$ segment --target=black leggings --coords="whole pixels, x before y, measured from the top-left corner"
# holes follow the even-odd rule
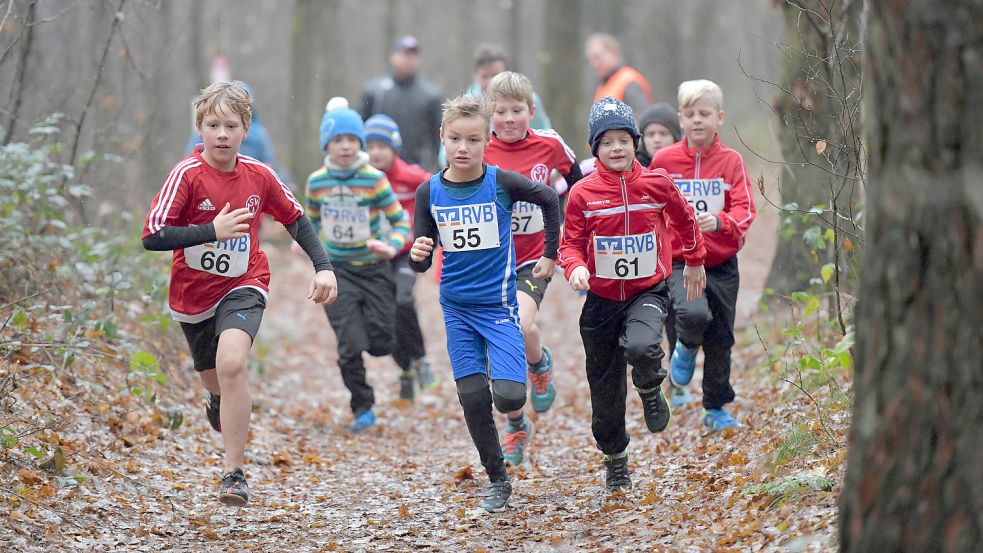
[[[459,399],[464,412],[465,421],[490,481],[506,480],[507,476],[497,430],[491,408],[493,404],[499,412],[506,413],[522,409],[526,400],[526,384],[507,380],[492,380],[490,390],[487,376],[483,374],[472,374],[456,381]]]

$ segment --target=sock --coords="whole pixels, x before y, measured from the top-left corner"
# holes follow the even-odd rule
[[[536,363],[530,363],[528,364],[530,371],[535,373],[540,369],[546,365],[547,359],[546,353],[542,351],[540,360]]]
[[[525,430],[526,426],[525,421],[525,417],[524,413],[519,415],[519,417],[515,419],[508,417],[508,421],[507,430],[512,431],[512,432]]]

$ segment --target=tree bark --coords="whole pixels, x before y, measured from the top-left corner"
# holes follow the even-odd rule
[[[910,2],[891,0],[872,4],[869,19],[867,79],[870,93],[870,195],[865,258],[857,316],[855,402],[846,479],[840,501],[841,547],[843,551],[977,552],[983,540],[983,439],[983,304],[983,168],[980,163],[983,84],[983,6],[974,0]]]
[[[542,67],[542,94],[555,128],[569,145],[580,152],[586,140],[585,133],[587,115],[589,106],[581,88],[583,61],[583,38],[582,27],[583,3],[579,0],[547,0],[545,7],[545,34],[543,38],[546,55]]]

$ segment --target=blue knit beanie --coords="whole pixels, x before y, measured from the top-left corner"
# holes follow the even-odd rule
[[[395,151],[399,151],[402,144],[399,128],[396,122],[389,116],[382,114],[377,114],[368,118],[365,122],[365,137],[366,141],[377,140],[384,142]]]
[[[343,108],[325,112],[321,120],[319,136],[321,149],[325,150],[329,142],[334,138],[341,135],[352,135],[358,138],[362,146],[365,146],[364,126],[360,115],[355,111],[349,108]]]
[[[592,105],[588,120],[588,137],[592,154],[596,157],[599,144],[604,133],[610,130],[625,130],[632,136],[635,148],[637,151],[640,135],[636,127],[632,110],[630,106],[610,96],[604,96]]]

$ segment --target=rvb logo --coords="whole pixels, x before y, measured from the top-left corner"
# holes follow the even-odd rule
[[[655,247],[654,235],[650,233],[649,234],[613,237],[595,237],[596,249],[596,253],[600,255],[631,255],[654,251]]]
[[[434,213],[436,221],[439,227],[454,226],[474,226],[483,223],[495,221],[495,208],[493,204],[488,203],[486,204],[457,206],[453,207],[444,207],[434,206]]]
[[[534,182],[540,184],[546,184],[548,181],[550,172],[548,168],[545,164],[540,163],[532,167],[530,171],[530,179]]]

